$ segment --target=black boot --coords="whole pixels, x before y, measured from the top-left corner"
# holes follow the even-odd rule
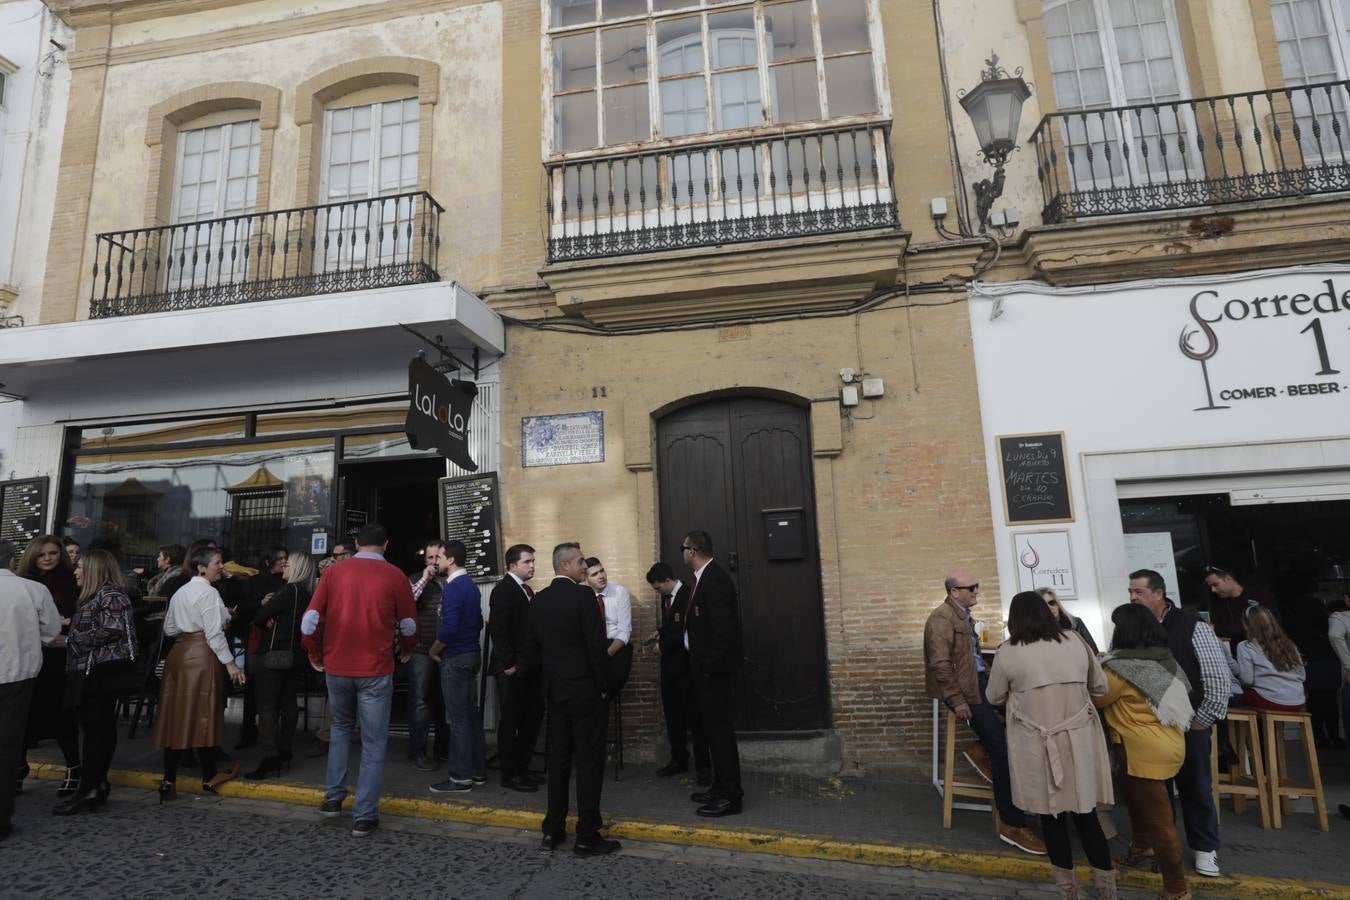
[[[257,768],[245,774],[245,778],[252,781],[263,780],[269,777],[281,775],[283,771],[289,769],[289,759],[279,755],[266,757],[260,761]]]

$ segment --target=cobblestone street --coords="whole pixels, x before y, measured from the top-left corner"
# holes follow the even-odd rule
[[[272,802],[181,795],[177,802],[160,808],[149,791],[117,788],[104,811],[61,819],[47,814],[55,799],[55,783],[31,781],[19,800],[16,835],[0,846],[3,897],[55,898],[68,896],[150,898],[385,898],[389,897],[524,898],[600,897],[761,898],[955,898],[1052,897],[1048,886],[908,870],[793,860],[707,849],[627,842],[622,853],[607,858],[578,859],[567,848],[549,855],[537,849],[535,834],[384,816],[377,834],[362,840],[350,835],[350,817],[322,820],[313,809]],[[97,862],[74,866],[71,847],[88,848]]]

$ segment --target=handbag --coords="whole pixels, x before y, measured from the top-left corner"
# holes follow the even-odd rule
[[[275,650],[275,643],[276,635],[279,628],[275,623],[269,648],[263,655],[263,665],[265,669],[275,671],[287,671],[295,667],[295,655],[292,649]],[[298,613],[298,596],[297,596],[296,608]]]

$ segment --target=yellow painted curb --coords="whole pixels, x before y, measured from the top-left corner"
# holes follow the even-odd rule
[[[956,850],[930,846],[834,840],[769,829],[739,831],[722,828],[611,818],[607,835],[642,841],[821,860],[1051,883],[1049,862],[1030,858]],[[538,811],[505,809],[462,802],[382,796],[380,810],[393,814],[439,821],[534,831],[540,827],[541,815]],[[1350,886],[1307,880],[1283,880],[1245,874],[1239,878],[1190,878],[1189,887],[1196,893],[1257,900],[1308,900],[1312,898],[1350,898]],[[220,787],[219,795],[317,806],[323,800],[323,789],[278,781],[250,782],[235,780]],[[161,781],[156,773],[130,770],[112,770],[108,781],[123,786],[154,790]],[[1162,885],[1159,875],[1118,869],[1119,887],[1160,892]],[[31,775],[50,780],[64,779],[65,767],[52,764],[34,764]],[[179,792],[203,793],[191,782]],[[1088,869],[1079,869],[1080,880],[1088,884]]]

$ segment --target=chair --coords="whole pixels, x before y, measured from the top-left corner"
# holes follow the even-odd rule
[[[1266,747],[1271,815],[1275,829],[1282,828],[1282,816],[1289,813],[1288,798],[1307,796],[1312,798],[1319,829],[1324,832],[1329,830],[1326,802],[1323,791],[1310,714],[1303,712],[1279,712],[1262,710],[1260,716]],[[1311,781],[1310,785],[1293,785],[1289,779],[1285,730],[1285,724],[1294,724],[1298,726]]]
[[[964,809],[978,811],[992,811],[996,829],[998,825],[998,814],[994,800],[992,786],[956,781],[954,770],[955,765],[957,721],[954,709],[945,708],[945,734],[941,742],[942,762],[942,777],[938,778],[939,727],[940,701],[934,699],[933,704],[933,738],[932,747],[933,769],[933,783],[942,798],[943,828],[951,829],[953,809]],[[987,801],[981,804],[956,802],[955,797],[963,797]]]
[[[1231,745],[1238,759],[1228,773],[1221,772],[1218,765],[1219,757],[1218,728],[1225,727],[1223,722],[1215,722],[1211,743],[1211,762],[1213,789],[1216,812],[1221,812],[1222,797],[1232,796],[1234,812],[1238,814],[1245,812],[1246,797],[1253,797],[1257,800],[1262,829],[1270,828],[1268,786],[1259,737],[1258,712],[1253,709],[1230,707],[1227,714],[1227,727]]]

